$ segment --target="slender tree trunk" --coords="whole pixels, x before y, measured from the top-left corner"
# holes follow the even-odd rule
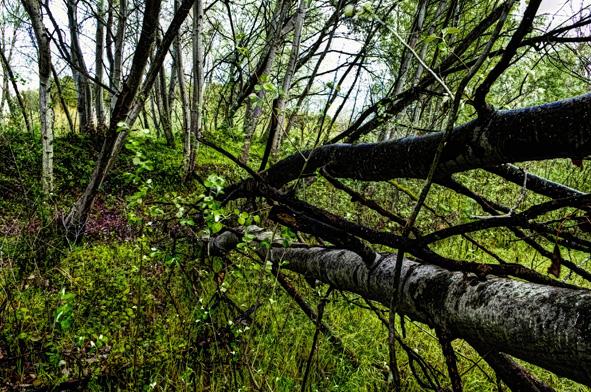
[[[261,116],[263,112],[263,106],[262,104],[266,94],[265,90],[261,88],[256,94],[256,98],[254,103],[252,99],[248,99],[245,110],[245,116],[243,124],[244,140],[241,156],[241,161],[247,163],[249,159],[251,145],[253,136],[255,132]],[[271,49],[261,76],[262,77],[270,75],[272,65],[276,56],[276,47],[272,47]]]
[[[203,25],[204,21],[203,8],[203,0],[196,0],[193,7],[193,90],[191,106],[191,122],[190,124],[191,132],[197,140],[201,137],[203,118],[203,100],[204,84],[203,63],[204,59],[203,54]],[[195,164],[198,145],[198,140],[191,146],[188,168],[194,168]]]
[[[178,34],[174,41],[174,52],[181,107],[181,115],[182,113],[181,123],[183,138],[183,173],[185,177],[194,171],[194,164],[192,167],[191,153],[192,149],[195,144],[195,139],[190,127],[190,106],[189,99],[187,95],[187,91],[185,78],[183,53],[181,43],[180,34]],[[175,0],[175,11],[178,9],[180,1],[179,0]]]
[[[5,29],[3,25],[0,34],[0,49],[6,58],[6,61],[0,59],[0,63],[2,66],[3,73],[2,92],[0,95],[0,116],[2,113],[5,103],[8,105],[11,118],[14,119],[17,117],[13,102],[10,96],[9,83],[14,85],[9,74],[9,70],[5,66],[6,63],[10,64],[16,39],[16,29],[14,29],[8,51],[8,55],[6,56],[5,51],[7,44],[5,38]],[[26,112],[22,113],[26,116]]]
[[[170,107],[168,99],[168,94],[164,66],[161,66],[159,74],[158,83],[154,92],[156,97],[157,103],[159,110],[160,124],[161,130],[165,137],[168,146],[174,147],[174,138],[172,133],[171,120]],[[157,40],[157,45],[159,45],[160,39]]]
[[[412,63],[413,54],[405,47],[402,57],[392,96],[396,97],[398,95],[403,91],[403,88]],[[410,48],[415,48],[421,33],[423,26],[427,9],[428,1],[426,0],[422,0],[419,4],[409,39],[407,43]],[[392,128],[389,127],[380,134],[380,140],[385,141],[392,139],[393,133]]]
[[[168,84],[167,101],[167,105],[170,111],[170,116],[172,117],[173,108],[174,106],[174,102],[176,98],[177,72],[176,68],[177,68],[176,58],[173,54],[170,70],[170,75]],[[173,47],[172,53],[174,53],[174,49]]]
[[[281,140],[283,139],[285,130],[285,106],[291,87],[292,80],[295,73],[297,60],[299,55],[303,24],[304,22],[306,11],[306,0],[300,0],[295,20],[294,35],[289,59],[286,72],[283,80],[282,89],[277,104],[276,112],[275,110],[271,115],[276,115],[276,126],[277,128],[274,134],[271,150],[272,155],[276,154],[280,146]]]
[[[70,113],[67,103],[65,102],[58,74],[55,70],[55,68],[52,63],[51,69],[60,102],[68,123],[69,129],[71,133],[75,133],[75,128]]]
[[[250,99],[247,100],[245,110],[245,114],[243,122],[243,126],[244,140],[240,160],[242,163],[247,164],[249,159],[251,145],[254,132],[255,132],[258,120],[262,112],[260,102],[264,96],[262,89],[256,93],[256,100],[259,102],[254,102]]]
[[[104,18],[104,0],[98,0],[97,5],[97,10],[98,12],[96,26],[95,66],[95,76],[98,83],[95,84],[95,90],[94,94],[95,102],[95,109],[97,120],[97,131],[102,132],[106,126],[106,114],[104,104],[104,100],[103,89],[99,83],[102,83],[104,70],[103,59],[104,37],[105,27],[103,18]]]
[[[156,133],[158,139],[161,135],[161,130],[162,128],[160,120],[161,120],[161,111],[162,111],[158,92],[159,88],[159,84],[160,82],[158,78],[155,82],[154,89],[156,91],[152,91],[150,98],[150,106],[152,114],[153,123]]]
[[[41,178],[43,190],[46,195],[50,194],[54,190],[53,171],[53,132],[49,110],[49,84],[51,73],[51,57],[49,36],[44,25],[40,8],[40,3],[34,0],[22,0],[25,9],[30,18],[37,42],[39,54],[38,53],[39,85],[39,107],[41,128],[42,144],[43,151],[42,156],[42,169]]]
[[[8,89],[8,80],[11,83],[22,115],[24,120],[27,131],[32,134],[33,130],[30,123],[29,118],[27,115],[25,106],[20,93],[18,87],[14,73],[10,65],[9,59],[5,55],[4,51],[2,47],[0,47],[0,58],[2,61],[3,68],[5,72],[4,78],[5,88],[3,93],[6,97],[12,112],[12,106],[10,102],[10,97]],[[0,106],[0,112],[2,111],[3,103]]]
[[[94,128],[92,106],[92,96],[90,82],[86,75],[88,71],[86,65],[79,41],[78,32],[77,5],[77,0],[67,0],[67,10],[71,44],[71,59],[74,64],[72,71],[73,76],[77,89],[77,105],[79,125],[79,131],[82,133],[94,133]]]
[[[324,26],[318,38],[312,46],[308,50],[308,54],[299,59],[296,65],[296,70],[300,68],[304,64],[311,59],[311,55],[317,51],[322,41],[326,40],[324,48],[320,53],[306,85],[299,96],[291,116],[288,120],[284,133],[289,134],[292,120],[299,112],[305,98],[307,97],[322,63],[330,50],[337,28],[339,25],[339,15],[342,13],[343,1],[339,1],[334,13]],[[319,139],[320,133],[317,138]]]
[[[0,119],[4,111],[5,102],[9,107],[10,116],[14,118],[14,109],[11,105],[11,102],[9,88],[9,76],[7,71],[4,66],[4,63],[2,63],[2,68],[3,72],[2,77],[2,90],[0,96]]]
[[[273,20],[267,29],[266,33],[267,39],[266,50],[260,60],[256,70],[251,77],[249,81],[244,87],[235,103],[233,108],[228,115],[231,117],[242,103],[241,97],[253,90],[255,85],[259,83],[265,77],[269,76],[274,62],[280,41],[282,27],[288,11],[290,0],[284,0],[277,3],[273,16]],[[244,143],[241,155],[241,160],[246,163],[248,161],[252,139],[260,117],[263,111],[261,105],[266,94],[265,89],[260,89],[256,94],[256,105],[250,99],[246,106],[246,111],[243,125],[244,135]]]
[[[111,93],[110,102],[112,111],[114,109],[117,101],[117,96],[121,88],[122,70],[123,50],[126,27],[127,12],[127,0],[119,0],[119,11],[117,17],[117,28],[115,36],[113,60],[111,64],[110,75],[110,89],[116,92],[115,94]]]

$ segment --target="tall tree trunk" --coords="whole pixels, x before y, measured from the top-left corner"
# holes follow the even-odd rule
[[[203,0],[196,0],[193,7],[193,90],[191,106],[191,122],[190,124],[191,132],[197,140],[201,137],[203,118],[203,100],[204,84],[203,63],[204,59],[203,54],[203,25],[204,21],[203,8]],[[188,168],[194,168],[197,154],[198,141],[191,146]]]
[[[71,45],[71,60],[74,64],[72,71],[73,76],[77,89],[77,105],[79,125],[79,131],[82,133],[94,133],[94,124],[92,106],[92,97],[90,81],[86,75],[88,73],[82,50],[80,46],[78,34],[77,0],[67,0],[67,10]]]
[[[152,122],[156,132],[156,136],[158,139],[161,135],[161,129],[162,129],[160,121],[161,117],[161,106],[158,101],[159,101],[159,96],[157,92],[159,89],[159,85],[160,81],[157,79],[154,85],[154,91],[151,92],[150,97],[150,107],[152,114]]]
[[[154,91],[159,111],[160,123],[161,130],[165,137],[168,146],[174,147],[174,138],[172,132],[171,119],[170,106],[168,98],[168,94],[164,66],[161,66],[158,79],[158,82]],[[157,45],[160,46],[160,38],[157,38]]]
[[[179,94],[181,105],[181,123],[183,138],[183,173],[185,177],[194,171],[194,166],[191,166],[191,152],[195,142],[194,134],[191,132],[190,121],[189,99],[187,93],[184,69],[184,62],[180,34],[175,37],[173,50],[175,58],[177,77],[179,89]],[[174,6],[176,11],[180,4],[180,0],[175,0]]]
[[[174,55],[174,47],[172,51],[173,54],[170,69],[170,75],[168,85],[168,90],[166,98],[167,98],[167,105],[170,111],[170,115],[172,119],[172,115],[174,104],[176,98],[177,78],[178,80],[176,58]]]
[[[250,94],[256,84],[259,84],[262,79],[269,76],[275,59],[280,41],[282,28],[289,8],[290,0],[284,0],[277,3],[273,14],[272,21],[269,25],[266,32],[267,41],[266,45],[266,49],[260,59],[255,71],[251,76],[247,84],[243,88],[228,115],[232,116],[242,103],[244,97]],[[241,155],[241,160],[246,163],[248,161],[252,139],[260,117],[263,111],[261,104],[266,94],[265,89],[260,89],[256,94],[256,105],[250,99],[246,106],[246,111],[243,125],[244,135],[244,143]]]
[[[282,139],[285,128],[285,105],[291,86],[291,82],[295,72],[297,59],[298,59],[303,25],[306,11],[306,0],[300,0],[294,23],[294,35],[290,54],[279,97],[274,100],[273,105],[268,135],[267,147],[269,151],[266,150],[261,165],[261,169],[264,169],[269,155],[273,155],[278,151],[280,143]]]
[[[408,74],[412,63],[413,55],[410,50],[405,47],[403,51],[402,57],[394,87],[392,96],[396,96],[402,92]],[[418,4],[416,15],[407,44],[410,48],[414,49],[416,46],[422,30],[429,1],[423,0]],[[389,127],[380,134],[380,140],[385,141],[392,139],[393,133],[392,128]]]
[[[259,102],[263,97],[263,91],[261,90],[256,93],[256,102],[250,99],[247,100],[245,108],[245,114],[243,122],[243,126],[244,140],[240,160],[242,163],[247,164],[249,159],[251,145],[254,132],[255,132],[258,120],[262,112],[262,108]]]
[[[61,88],[61,84],[57,73],[52,63],[51,69],[55,84],[57,90],[57,94],[68,123],[69,129],[71,133],[75,133],[74,124],[70,114],[69,108],[67,104],[64,99],[63,93]]]
[[[256,94],[256,100],[249,99],[246,104],[245,112],[245,116],[243,124],[244,140],[241,156],[241,161],[247,163],[249,159],[251,145],[253,136],[255,132],[261,116],[263,112],[263,108],[262,103],[267,92],[261,88]],[[261,78],[270,75],[272,65],[276,55],[276,48],[275,46],[270,49],[269,57],[268,55],[265,66],[261,75]]]
[[[38,48],[39,92],[39,110],[41,127],[42,145],[43,150],[42,155],[42,167],[41,180],[44,193],[47,195],[54,190],[53,171],[53,132],[49,110],[49,84],[51,73],[51,57],[49,36],[44,25],[40,8],[40,3],[34,0],[22,0],[22,4],[30,18],[37,42]]]
[[[103,80],[104,66],[103,62],[104,34],[105,30],[104,11],[104,0],[98,0],[97,5],[96,39],[95,54],[95,75],[96,79],[94,95],[95,101],[95,109],[97,121],[97,131],[102,132],[106,126],[106,114],[104,104],[104,100],[103,89],[100,84]]]
[[[115,35],[113,61],[111,62],[110,73],[110,86],[111,90],[115,91],[115,94],[111,93],[110,99],[111,109],[112,111],[114,109],[116,104],[118,95],[121,87],[123,54],[124,40],[126,28],[127,12],[127,0],[119,0],[119,6],[117,18],[117,29]]]

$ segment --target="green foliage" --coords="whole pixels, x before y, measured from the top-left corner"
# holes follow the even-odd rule
[[[75,295],[72,293],[67,293],[65,288],[62,288],[59,294],[60,296],[60,300],[59,305],[55,311],[54,322],[56,324],[60,327],[62,331],[66,331],[70,329],[73,323],[74,319],[73,302],[74,304]]]
[[[199,182],[181,182],[182,152],[166,146],[151,130],[136,130],[121,122],[118,130],[130,132],[123,151],[101,190],[100,201],[118,210],[132,236],[100,242],[91,237],[84,244],[55,247],[55,264],[43,265],[48,259],[46,236],[41,235],[80,193],[94,167],[101,144],[86,135],[60,135],[55,142],[55,168],[58,199],[38,204],[41,148],[38,138],[24,133],[14,124],[0,132],[0,177],[0,308],[6,309],[0,316],[0,358],[15,358],[10,369],[0,364],[0,378],[15,385],[29,382],[36,388],[52,388],[69,379],[87,379],[89,390],[268,390],[290,391],[300,386],[315,326],[278,284],[275,275],[284,264],[273,266],[263,257],[272,244],[270,238],[256,243],[256,226],[272,226],[265,220],[266,206],[219,202],[226,186],[244,175],[226,157],[201,146],[197,155]],[[387,388],[383,372],[388,361],[387,332],[378,316],[365,308],[361,298],[339,292],[330,299],[324,320],[342,340],[347,352],[338,351],[325,337],[321,337],[310,381],[311,389],[340,391],[379,390]],[[511,67],[495,85],[489,99],[497,107],[530,105],[585,91],[584,82],[565,83],[555,59],[540,59],[536,53],[524,53],[519,66]],[[296,196],[351,221],[398,235],[402,227],[338,193],[320,176],[313,184],[295,190]],[[425,232],[472,220],[484,213],[477,204],[435,185],[418,220],[417,228]],[[343,180],[346,185],[406,218],[424,182],[410,179],[380,184]],[[548,262],[527,248],[504,229],[475,233],[472,237],[507,261],[518,261],[545,273]],[[591,166],[575,167],[568,159],[523,165],[527,170],[591,192]],[[511,205],[522,190],[482,171],[454,176],[457,180],[501,203]],[[427,45],[427,57],[448,54],[451,47],[467,33],[482,5],[466,13],[457,25],[420,37],[420,44]],[[475,353],[464,341],[454,342],[466,390],[490,390],[489,369],[481,362],[474,366]],[[332,118],[321,119],[319,113],[296,113],[291,142],[284,145],[280,154],[296,153],[315,140],[320,122],[327,128]],[[423,325],[406,322],[406,341],[413,341],[413,347],[444,375],[446,366],[437,341]],[[210,140],[239,156],[243,139],[241,118],[219,125],[213,120],[206,123]],[[433,248],[458,259],[493,262],[489,254],[463,237],[437,242]],[[232,256],[213,256],[201,243],[227,228],[242,229],[242,239]],[[264,74],[248,98],[253,107],[268,110],[273,99],[282,93],[273,77]],[[356,34],[364,30],[377,12],[369,2],[356,8],[348,4],[343,11]],[[403,50],[400,42],[385,32],[367,55],[399,59]],[[383,16],[386,23],[404,31],[409,26],[416,4],[404,0],[392,15]],[[303,278],[287,273],[288,278],[313,308],[319,303],[323,287],[311,288]],[[228,103],[209,99],[225,92],[225,85],[210,83],[206,90],[206,113],[225,113]],[[277,226],[272,236],[286,247],[307,236]],[[401,351],[404,390],[421,390],[410,370],[405,352]],[[534,368],[535,373],[557,389],[576,390],[578,386]],[[473,109],[467,103],[476,84],[470,84],[462,104],[460,122],[474,117]],[[69,77],[60,81],[68,105],[75,106],[76,95]],[[579,69],[579,60],[570,52],[557,52],[568,68]],[[252,145],[252,168],[264,149],[265,136]],[[254,47],[238,46],[238,56],[247,61],[257,53]],[[34,112],[39,97],[33,92],[24,93],[27,109]],[[389,81],[377,79],[370,92],[387,91]],[[322,91],[339,91],[342,86],[332,81],[320,83]],[[568,256],[576,263],[587,262],[586,255],[574,251]],[[476,83],[496,63],[490,60],[475,78]],[[528,193],[524,207],[543,199]],[[326,135],[339,131],[347,124],[336,122]],[[96,207],[91,224],[107,211]],[[236,41],[247,38],[237,25]],[[542,246],[551,251],[554,244],[545,240]],[[377,115],[383,118],[387,107],[379,107]],[[391,251],[376,245],[376,251]],[[565,275],[568,282],[581,283]],[[565,218],[557,213],[552,219]]]
[[[59,79],[59,82],[62,95],[62,98],[67,106],[71,108],[76,108],[77,104],[77,92],[74,80],[71,76],[67,75]],[[51,101],[53,108],[57,107],[61,105],[59,94],[55,79],[51,79],[50,84],[50,89]]]
[[[198,390],[257,389],[257,385],[268,385],[271,390],[287,391],[299,387],[315,327],[276,282],[271,265],[254,257],[254,234],[249,225],[265,225],[264,216],[241,205],[222,206],[214,196],[222,195],[229,176],[236,176],[219,156],[203,151],[203,170],[220,169],[204,177],[205,188],[195,185],[188,189],[178,186],[176,150],[167,149],[150,135],[134,131],[130,135],[120,163],[105,189],[127,196],[126,210],[134,213],[136,237],[125,242],[91,243],[71,248],[51,270],[19,274],[6,238],[2,239],[0,281],[0,303],[11,293],[10,310],[0,317],[0,354],[22,358],[12,369],[0,368],[0,379],[31,381],[30,374],[35,374],[35,385],[51,387],[81,374],[88,379],[88,390],[153,388],[151,389]],[[356,296],[337,294],[328,302],[325,320],[355,358],[337,351],[326,339],[321,338],[310,381],[313,390],[351,391],[386,388],[382,371],[388,360],[387,332],[374,313],[354,305],[360,301]],[[326,181],[319,177],[312,185],[298,190],[297,197],[371,227],[398,232],[399,227],[335,192]],[[470,216],[483,214],[477,205],[437,187],[426,201],[434,212],[425,209],[418,224],[422,231],[468,220]],[[400,215],[407,216],[423,183],[419,181],[400,181],[396,184],[366,184],[344,180],[347,185],[381,203],[396,203]],[[230,258],[210,257],[197,246],[198,239],[218,233],[224,226],[245,228],[239,251]],[[589,191],[589,167],[577,168],[566,159],[550,163],[529,163],[528,170]],[[522,245],[515,246],[509,234],[500,230],[476,236],[479,241],[510,261],[525,257],[543,271],[547,266],[540,257],[530,257]],[[431,363],[445,373],[445,363],[436,340],[420,325],[406,322],[407,341]],[[472,365],[475,353],[462,341],[454,346],[460,354],[459,365],[467,390],[488,390],[490,370],[482,363],[482,371]],[[505,184],[493,176],[481,173],[460,175],[456,178],[472,188],[488,188],[498,202],[510,203],[520,191],[518,186]],[[69,155],[60,157],[66,177],[68,165],[72,165],[72,175],[87,175],[92,165],[74,160],[85,151],[92,151],[92,143],[82,137],[58,138]],[[437,243],[437,247],[453,257],[484,260],[489,256],[461,238]],[[319,302],[319,291],[308,286],[301,277],[290,275],[291,282],[313,307]],[[558,389],[576,390],[576,385],[536,370],[536,374]],[[35,159],[26,154],[28,139],[21,134],[16,144],[20,165]],[[287,246],[297,239],[293,231],[281,226],[275,236]],[[403,366],[404,386],[407,390],[420,390],[407,366]],[[35,172],[24,166],[24,181],[34,182]],[[0,168],[11,181],[16,174],[14,166]],[[245,319],[239,317],[255,303],[259,308]],[[532,195],[528,196],[527,203],[539,201]],[[267,249],[272,244],[267,239],[262,246]]]

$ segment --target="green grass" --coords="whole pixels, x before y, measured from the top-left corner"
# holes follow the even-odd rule
[[[37,175],[39,152],[34,141],[25,135],[0,132],[0,147],[9,146],[15,152],[0,165],[0,184],[20,185],[29,192],[24,199],[5,192],[0,199],[3,214],[0,224],[16,224],[20,229],[0,237],[0,361],[0,389],[25,385],[53,387],[69,381],[80,382],[88,390],[133,390],[191,391],[195,390],[292,391],[300,388],[316,327],[277,283],[271,272],[243,253],[235,253],[226,259],[204,257],[186,232],[193,230],[202,235],[201,227],[173,225],[175,209],[167,204],[174,200],[191,202],[204,191],[198,183],[180,184],[180,151],[168,148],[158,139],[136,136],[146,157],[153,162],[153,170],[138,172],[133,163],[133,152],[125,150],[101,194],[105,206],[119,212],[123,220],[132,209],[129,202],[134,199],[137,222],[130,237],[94,237],[79,245],[68,244],[54,253],[54,261],[45,264],[31,262],[44,242],[40,230],[56,211],[62,211],[74,199],[93,167],[91,160],[78,159],[93,150],[92,141],[72,135],[56,140],[57,197],[46,203],[40,200]],[[356,305],[364,301],[349,293],[332,293],[323,318],[354,358],[337,351],[321,334],[308,381],[311,391],[373,391],[387,388],[384,372],[388,362],[387,330],[372,311]],[[354,221],[398,233],[400,229],[331,189],[322,178],[299,192],[300,197]],[[417,226],[425,231],[468,220],[470,216],[484,214],[475,203],[436,186],[426,202],[436,213],[424,209]],[[523,262],[544,273],[549,264],[502,229],[476,234],[472,237],[507,260]],[[497,391],[495,375],[464,341],[453,342],[466,391]],[[441,384],[449,387],[443,355],[432,330],[407,320],[405,342],[438,370]],[[390,184],[346,183],[389,208],[395,203],[399,214],[406,217],[414,204],[410,197]],[[589,191],[588,166],[582,170],[563,160],[549,164],[527,164],[531,171]],[[520,187],[506,184],[489,174],[459,174],[458,179],[474,189],[491,189],[488,194],[497,201],[509,205],[518,197]],[[202,147],[199,158],[199,174],[204,178],[213,171],[231,180],[243,175],[217,153]],[[435,249],[451,257],[491,262],[491,258],[464,239],[456,238],[438,242]],[[301,277],[288,274],[297,290],[316,308],[327,287],[311,288]],[[576,384],[531,367],[535,374],[557,390],[570,391],[585,390]],[[423,391],[412,374],[405,351],[398,349],[405,391]],[[149,177],[154,183],[140,203],[135,196]],[[415,194],[420,190],[421,181],[400,181],[404,188]],[[573,251],[569,256],[575,263],[583,260],[585,255]],[[257,310],[244,320],[238,317],[256,304]],[[162,206],[163,213],[153,217],[149,206]],[[528,205],[543,199],[530,194],[524,202]],[[140,178],[139,183],[132,183],[128,172]],[[234,202],[229,211],[243,206]]]

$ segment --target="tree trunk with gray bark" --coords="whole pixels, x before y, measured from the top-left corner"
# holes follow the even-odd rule
[[[105,40],[104,35],[105,31],[104,10],[104,0],[99,0],[97,3],[97,10],[98,12],[96,24],[96,34],[95,57],[95,76],[98,83],[95,84],[94,99],[95,97],[95,107],[97,122],[97,130],[102,131],[106,126],[106,115],[104,103],[103,89],[99,83],[102,83],[103,79],[104,69],[103,59],[104,45]]]
[[[78,22],[77,14],[78,9],[76,0],[67,0],[67,9],[70,37],[72,73],[77,89],[78,130],[82,133],[90,132],[94,134],[94,117],[92,105],[92,99],[91,84],[88,76],[88,71],[79,41]]]
[[[591,385],[591,294],[590,290],[553,287],[491,276],[479,277],[474,274],[447,270],[430,264],[403,259],[400,286],[395,286],[394,276],[396,263],[396,254],[379,255],[377,267],[371,271],[359,255],[351,251],[320,248],[290,248],[274,247],[268,252],[260,250],[261,254],[284,268],[330,285],[336,289],[352,292],[388,306],[396,289],[399,294],[399,311],[412,319],[448,333],[455,338],[464,339],[481,350],[505,353],[586,385]],[[222,252],[230,251],[240,240],[234,233],[226,232],[210,242],[210,248]],[[261,233],[256,236],[263,239],[266,234]]]
[[[445,178],[452,174],[478,168],[486,168],[506,163],[559,158],[581,158],[591,153],[591,134],[587,126],[591,121],[591,93],[551,103],[519,109],[495,112],[485,124],[475,120],[457,127],[452,131],[443,151],[437,170],[437,178]],[[262,177],[272,186],[280,187],[299,177],[311,176],[321,167],[333,176],[368,181],[379,181],[397,178],[425,178],[438,145],[443,137],[442,132],[425,135],[378,143],[356,144],[332,144],[289,156],[262,173]],[[254,184],[254,180],[248,180],[232,187],[232,191],[248,190]],[[240,191],[232,196],[239,197]]]

